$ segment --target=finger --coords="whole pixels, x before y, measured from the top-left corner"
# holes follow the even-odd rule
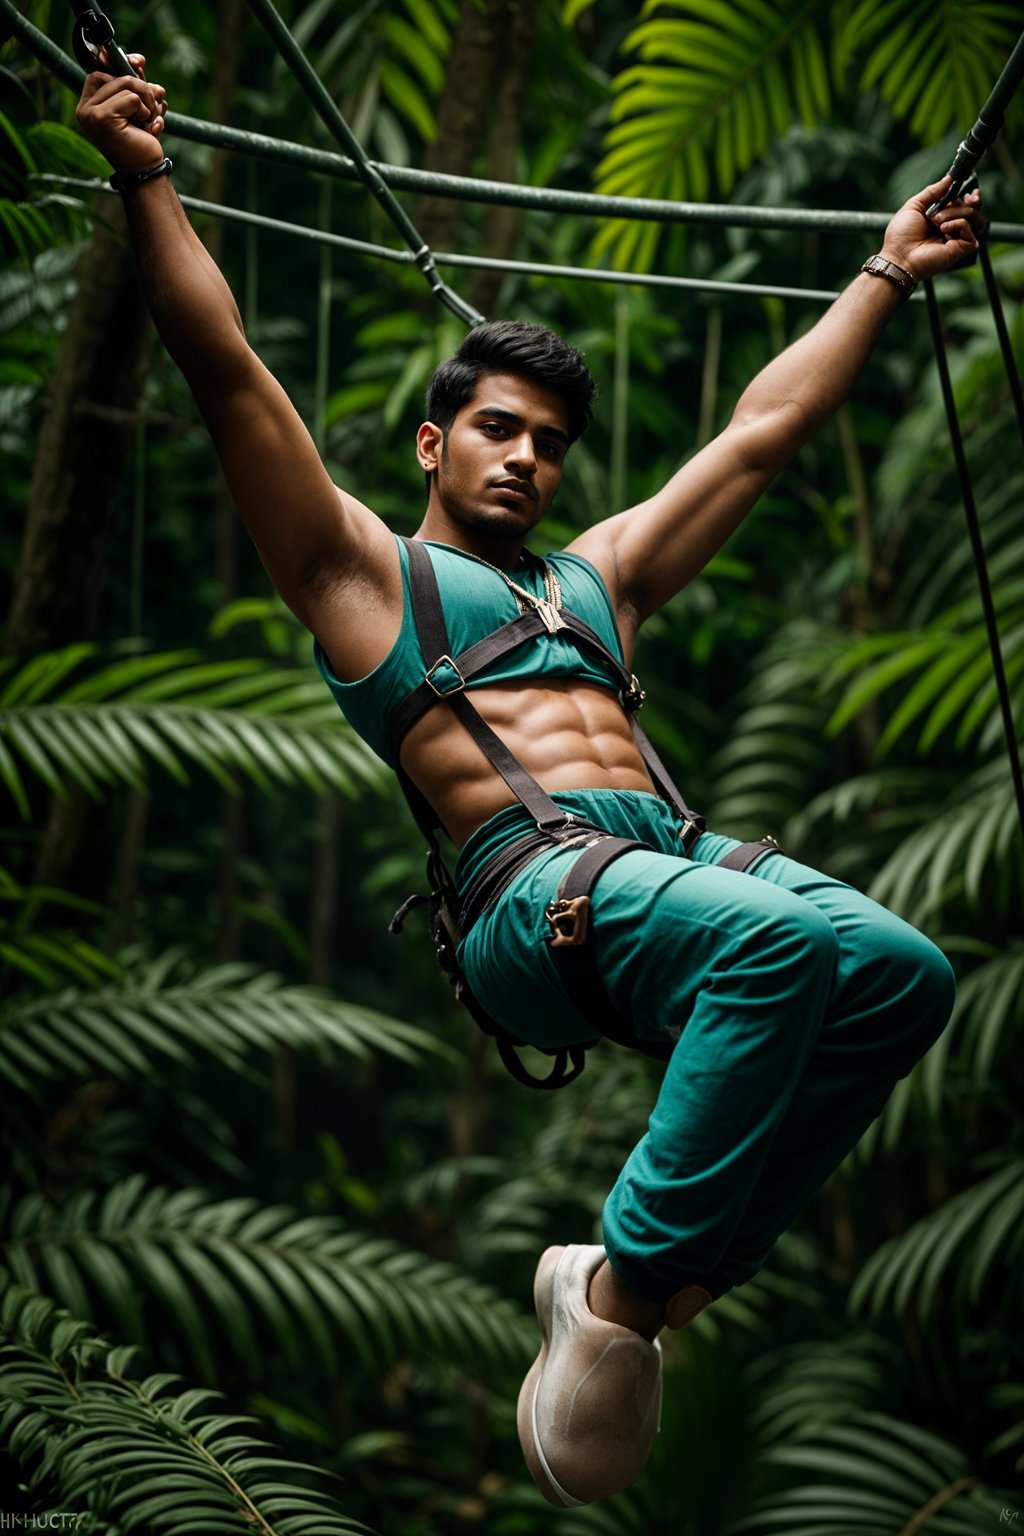
[[[115,78],[101,75],[99,84],[91,96],[91,105],[97,107],[118,100],[123,111],[128,96],[134,95],[145,108],[148,115],[155,115],[159,102],[166,94],[162,88],[127,76]],[[137,108],[126,115],[135,116],[139,115]]]
[[[940,232],[945,240],[949,243],[959,243],[968,249],[975,249],[978,243],[976,236],[969,222],[964,217],[950,221],[943,226]]]
[[[145,69],[145,56],[137,53],[130,53],[125,55],[141,79],[146,80]]]
[[[118,116],[138,126],[148,126],[151,120],[155,120],[157,115],[151,106],[138,94],[127,89],[123,89],[104,99],[104,104],[113,108],[113,115]],[[121,82],[111,82],[116,85]]]
[[[92,71],[86,76],[82,90],[82,99],[91,99],[94,94],[112,79],[111,75],[100,71]]]
[[[951,173],[947,173],[941,180],[924,188],[919,194],[909,200],[907,206],[922,212],[945,191],[952,183]]]

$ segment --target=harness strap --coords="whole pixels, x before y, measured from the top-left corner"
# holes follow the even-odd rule
[[[396,711],[389,735],[393,755],[397,762],[402,739],[415,720],[441,699],[445,700],[542,831],[553,832],[572,823],[485,722],[465,694],[465,685],[495,660],[546,631],[536,612],[521,615],[452,658],[450,642],[432,561],[423,542],[402,538],[409,555],[413,613],[419,641],[428,669],[425,679],[410,692]],[[635,718],[643,696],[638,684],[590,627],[570,609],[561,611],[565,629],[611,673],[629,715],[634,738],[657,791],[680,819],[683,847],[687,855],[706,825],[704,818],[687,809],[663,763]]]
[[[484,720],[464,693],[461,681],[455,688],[437,690],[518,799],[523,803],[540,829],[555,835],[557,829],[571,825],[565,812],[560,809]],[[450,643],[436,578],[430,556],[422,543],[406,539],[410,560],[414,617],[421,648],[428,665],[428,679],[444,664],[454,665],[449,653]]]
[[[730,869],[741,872],[746,872],[761,858],[770,854],[783,853],[782,849],[775,839],[769,835],[762,840],[743,843],[719,860],[715,867],[721,869]]]
[[[549,903],[545,914],[553,932],[549,945],[568,995],[585,1018],[615,1043],[635,1049],[656,1059],[668,1060],[675,1043],[643,1040],[636,1035],[630,1024],[611,1003],[599,973],[594,936],[590,920],[591,895],[599,877],[610,864],[626,853],[638,850],[651,851],[643,842],[603,834],[593,840],[573,862],[559,884],[555,899]]]

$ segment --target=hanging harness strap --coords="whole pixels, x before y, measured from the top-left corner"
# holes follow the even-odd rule
[[[628,1046],[656,1059],[668,1060],[676,1042],[643,1040],[636,1035],[629,1021],[611,1003],[599,972],[591,914],[591,897],[598,878],[610,864],[626,853],[638,850],[650,851],[648,845],[639,841],[602,834],[590,842],[560,881],[555,898],[548,904],[545,914],[552,931],[550,947],[566,990],[578,1010],[606,1036],[621,1045]]]

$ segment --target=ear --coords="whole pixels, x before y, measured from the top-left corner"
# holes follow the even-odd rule
[[[443,431],[432,422],[425,422],[419,428],[417,434],[417,458],[422,469],[429,474],[436,470],[443,443]]]

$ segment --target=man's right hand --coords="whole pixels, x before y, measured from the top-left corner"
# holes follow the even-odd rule
[[[129,58],[141,77],[125,76],[117,79],[98,71],[86,76],[76,114],[81,129],[103,153],[116,172],[134,173],[147,170],[162,162],[164,155],[160,142],[166,108],[166,92],[162,86],[146,81],[143,74],[144,56],[130,53]]]

